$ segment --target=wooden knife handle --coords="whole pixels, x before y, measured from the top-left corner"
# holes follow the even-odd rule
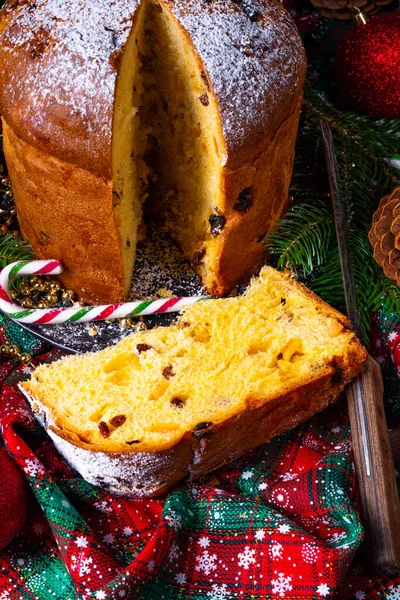
[[[372,571],[382,574],[395,574],[400,572],[400,506],[393,461],[383,404],[383,384],[380,366],[369,356],[364,372],[347,387],[347,394],[356,471],[360,493],[362,514],[366,535],[366,549]],[[360,410],[365,416],[365,423],[360,416]]]

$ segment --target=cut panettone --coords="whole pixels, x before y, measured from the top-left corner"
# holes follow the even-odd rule
[[[50,365],[38,366],[30,381],[21,385],[38,417],[44,424],[59,450],[84,477],[93,483],[102,484],[117,493],[153,495],[164,491],[189,473],[193,477],[209,471],[266,441],[278,433],[294,426],[334,401],[350,379],[360,372],[368,354],[349,328],[348,320],[290,277],[266,266],[242,297],[203,301],[186,309],[175,325],[138,333],[99,353],[67,357]]]
[[[163,222],[212,295],[222,295],[257,268],[263,253],[263,239],[286,209],[306,67],[305,53],[297,29],[283,6],[271,0],[257,0],[257,11],[250,12],[231,0],[119,0],[115,2],[75,0],[39,0],[33,3],[7,1],[0,15],[0,111],[3,120],[4,148],[22,233],[40,258],[60,259],[65,267],[60,279],[88,303],[121,302],[127,295],[133,272],[138,237],[143,230],[143,211],[151,213]]]

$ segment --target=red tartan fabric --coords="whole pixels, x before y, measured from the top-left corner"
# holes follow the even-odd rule
[[[203,480],[193,484],[186,482],[165,497],[149,500],[115,498],[86,483],[65,464],[33,417],[17,387],[18,382],[29,375],[29,369],[9,361],[0,366],[1,393],[0,404],[0,423],[7,448],[25,475],[32,491],[28,520],[22,532],[0,555],[0,600],[33,598],[66,600],[73,599],[220,599],[330,598],[363,600],[373,598],[400,599],[400,578],[369,577],[363,569],[363,530],[359,515],[346,408],[342,403]],[[391,434],[396,461],[400,460],[400,431],[394,429]],[[59,351],[52,350],[34,361],[51,361],[61,355]]]

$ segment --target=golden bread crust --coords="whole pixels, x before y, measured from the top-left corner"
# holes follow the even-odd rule
[[[223,179],[225,190],[225,207],[223,211],[227,221],[221,235],[221,244],[213,283],[207,286],[212,295],[221,296],[239,281],[246,282],[258,269],[265,253],[264,241],[268,233],[277,223],[287,208],[288,202],[288,194],[292,173],[298,124],[302,103],[302,94],[297,99],[291,112],[271,138],[267,139],[261,153],[255,154],[252,161],[244,164],[235,172],[226,167],[223,172]],[[250,209],[244,212],[235,209],[241,192],[248,189],[252,204]]]
[[[57,259],[62,261],[65,270],[59,278],[67,288],[73,289],[80,297],[93,304],[123,301],[122,266],[119,244],[112,210],[113,194],[112,181],[38,150],[16,136],[12,129],[4,121],[3,126],[4,149],[18,209],[18,217],[23,237],[29,240],[36,254],[43,259]]]

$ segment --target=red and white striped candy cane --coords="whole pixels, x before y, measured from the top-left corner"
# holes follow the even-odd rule
[[[29,262],[23,261],[15,262],[5,267],[0,274],[0,310],[13,319],[23,323],[38,324],[57,324],[69,322],[83,322],[100,321],[113,318],[114,319],[145,315],[150,315],[175,312],[179,312],[181,308],[209,298],[208,296],[177,297],[165,299],[135,301],[124,303],[95,306],[63,308],[33,309],[27,309],[14,303],[9,294],[9,286],[13,278],[27,275],[51,275],[60,274],[63,270],[61,262],[56,260],[38,260]]]

